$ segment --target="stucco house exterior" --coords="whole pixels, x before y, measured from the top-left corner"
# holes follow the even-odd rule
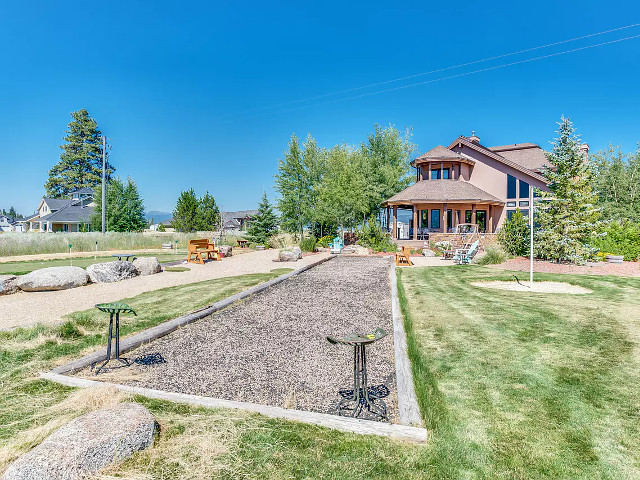
[[[89,188],[81,188],[71,192],[69,199],[60,199],[43,197],[39,203],[37,215],[27,219],[28,229],[29,232],[71,232],[88,231],[88,226],[90,218],[94,211],[93,190]]]
[[[382,205],[386,210],[383,220],[396,240],[421,240],[429,233],[450,233],[459,223],[476,223],[482,233],[495,233],[506,219],[511,217],[517,208],[528,216],[530,187],[547,190],[546,180],[541,174],[547,161],[545,152],[535,143],[523,143],[490,147],[486,147],[480,143],[480,138],[473,133],[469,136],[459,136],[447,146],[438,145],[412,161],[416,174],[415,183],[385,201]],[[581,150],[588,153],[588,145],[584,144]]]

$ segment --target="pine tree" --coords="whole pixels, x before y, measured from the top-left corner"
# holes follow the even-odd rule
[[[258,206],[258,212],[250,224],[248,232],[251,243],[266,245],[270,237],[276,232],[278,224],[278,220],[268,199],[266,193],[263,193],[262,199]]]
[[[126,185],[123,189],[118,210],[120,215],[116,220],[116,225],[113,231],[125,232],[142,231],[146,227],[147,223],[144,217],[144,207],[143,200],[140,195],[136,183],[129,177]]]
[[[550,166],[543,172],[548,181],[549,191],[542,194],[542,200],[536,219],[540,226],[536,235],[537,252],[540,257],[559,261],[568,261],[582,263],[594,253],[594,249],[589,246],[590,236],[597,229],[598,223],[599,211],[594,205],[597,199],[591,188],[591,167],[580,150],[580,141],[570,120],[563,117],[559,123],[558,138],[554,141],[552,150],[547,155]]]
[[[67,197],[72,190],[79,188],[94,188],[101,184],[102,172],[102,145],[101,132],[98,128],[97,123],[84,108],[70,114],[73,119],[68,125],[68,129],[64,138],[65,144],[60,146],[63,151],[60,156],[60,160],[49,172],[49,177],[45,185],[47,196],[57,198]],[[107,179],[112,175],[115,169],[107,160]]]
[[[183,232],[192,232],[197,231],[199,224],[199,202],[192,187],[191,189],[181,192],[180,196],[178,199],[175,210],[173,212],[172,226],[177,230]]]
[[[116,231],[119,216],[121,215],[121,199],[124,189],[124,185],[119,177],[114,177],[109,180],[107,188],[107,197],[106,230],[111,231]],[[93,196],[94,210],[89,222],[92,231],[102,231],[102,190],[101,186],[95,187]]]
[[[214,231],[218,229],[220,225],[221,219],[220,211],[213,196],[212,197],[207,190],[205,195],[199,200],[197,223],[197,230],[206,231]]]

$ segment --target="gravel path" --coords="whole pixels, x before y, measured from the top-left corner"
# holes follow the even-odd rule
[[[61,322],[63,316],[74,312],[91,308],[98,303],[112,302],[162,288],[186,284],[218,278],[254,273],[266,273],[277,268],[299,268],[329,255],[324,253],[304,257],[296,262],[272,262],[278,255],[277,249],[245,253],[225,258],[220,262],[210,262],[203,265],[189,263],[190,272],[165,272],[149,276],[142,276],[118,282],[93,284],[68,290],[41,292],[20,292],[10,295],[0,296],[0,330],[32,326],[38,323],[52,323]]]
[[[392,393],[385,399],[393,422],[396,416],[395,377],[389,275],[390,260],[381,258],[339,257],[311,269],[227,309],[210,316],[127,354],[128,358],[159,352],[167,363],[149,366],[136,365],[121,370],[123,383],[157,389],[336,414],[335,406],[339,389],[352,386],[353,347],[329,344],[326,335],[340,336],[354,332],[365,333],[382,326],[390,335],[367,348],[369,385],[385,383]],[[117,380],[117,375],[108,375],[110,381]]]

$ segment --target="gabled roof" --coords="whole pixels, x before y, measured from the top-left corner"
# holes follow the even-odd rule
[[[503,201],[468,182],[451,180],[452,179],[442,179],[440,180],[423,180],[415,183],[387,200],[385,204],[401,202],[433,202],[437,203],[452,202],[489,202],[503,205]]]
[[[258,210],[243,210],[245,211],[222,212],[222,218],[224,222],[231,220],[229,219],[244,218],[250,218],[254,217],[258,214]]]
[[[421,160],[466,160],[466,157],[461,156],[460,154],[441,145],[438,145],[422,155],[416,158],[414,161]]]
[[[467,137],[461,135],[449,145],[449,149],[453,148],[458,145],[464,145],[485,155],[532,177],[546,183],[547,179],[543,176],[526,167],[507,158],[478,143],[471,142]]]
[[[62,222],[84,222],[88,221],[94,210],[94,207],[90,206],[83,207],[80,205],[69,205],[67,206],[40,218],[41,221]]]
[[[51,211],[56,211],[73,202],[73,199],[63,199],[43,197],[41,203],[45,202]]]
[[[497,153],[503,157],[536,172],[541,171],[544,166],[548,164],[548,161],[545,152],[538,145],[531,143],[519,143],[521,144],[516,144],[493,147],[489,147],[490,150]]]
[[[93,188],[83,187],[71,191],[70,193],[72,194],[75,193],[82,193],[93,194],[94,192]]]

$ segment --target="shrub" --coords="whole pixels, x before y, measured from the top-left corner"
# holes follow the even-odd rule
[[[511,219],[505,221],[497,236],[500,244],[508,253],[517,256],[525,256],[529,253],[530,245],[530,231],[528,222],[518,208]]]
[[[434,243],[434,248],[440,251],[449,250],[453,247],[450,241],[443,240],[445,241],[441,241]]]
[[[358,239],[358,244],[378,252],[381,251],[397,251],[397,245],[391,241],[389,234],[383,230],[381,226],[375,217],[371,217],[365,224],[363,227],[359,228],[356,234]],[[347,244],[346,239],[344,244]]]
[[[603,256],[608,254],[615,255],[623,255],[625,261],[636,261],[640,256],[640,223],[629,222],[612,222],[602,226],[597,234],[591,243],[602,252],[606,252]]]
[[[493,247],[488,247],[485,252],[485,254],[478,258],[476,262],[479,265],[483,265],[498,264],[502,263],[507,260],[507,256],[505,252],[499,248]]]
[[[326,248],[330,245],[329,244],[333,242],[333,238],[336,238],[332,235],[326,235],[317,240],[317,244],[322,247]]]
[[[297,245],[296,239],[292,234],[288,233],[277,233],[279,234],[272,235],[269,240],[269,247],[276,249],[281,249]]]
[[[302,240],[299,245],[301,250],[304,251],[309,252],[313,252],[316,250],[316,246],[317,240],[315,236],[311,235],[311,236]]]

